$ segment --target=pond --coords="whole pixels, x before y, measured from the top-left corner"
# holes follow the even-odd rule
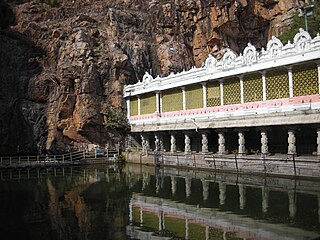
[[[150,239],[253,239],[314,239],[320,235],[320,181],[303,179],[272,178],[267,176],[255,176],[209,172],[171,168],[157,168],[138,165],[105,165],[75,166],[77,167],[8,170],[0,172],[0,214],[2,239]]]

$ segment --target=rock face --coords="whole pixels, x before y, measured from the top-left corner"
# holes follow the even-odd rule
[[[80,149],[92,143],[101,145],[121,142],[126,131],[125,114],[125,106],[122,96],[123,85],[134,83],[141,79],[146,70],[154,76],[167,74],[172,71],[176,72],[196,66],[200,67],[210,53],[219,59],[227,47],[241,53],[248,41],[257,47],[263,47],[272,35],[278,35],[288,28],[293,14],[305,2],[294,0],[287,1],[265,0],[252,1],[240,0],[211,1],[207,0],[112,0],[61,0],[9,1],[17,3],[9,5],[0,0],[0,106],[0,155],[17,153],[58,152],[75,149]]]

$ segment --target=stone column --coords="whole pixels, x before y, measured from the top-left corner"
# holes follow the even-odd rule
[[[320,156],[320,128],[318,129],[317,130],[317,156]]]
[[[176,152],[176,139],[174,134],[171,134],[170,144],[171,142],[170,151],[172,153]]]
[[[140,137],[141,135],[141,142],[142,148],[142,152],[146,152],[147,150],[146,138],[145,135],[141,134]]]
[[[162,92],[158,93],[160,94],[159,99],[160,97],[160,104],[159,102],[160,108],[160,113],[162,113]]]
[[[267,93],[266,88],[266,71],[263,71],[261,72],[262,76],[262,85],[263,97],[263,101],[266,101],[267,100],[266,93]]]
[[[295,131],[291,129],[289,130],[288,131],[288,155],[291,155],[296,154],[296,144],[295,146],[296,142]]]
[[[203,192],[203,200],[206,201],[208,200],[209,194],[209,182],[204,180],[203,178],[201,181],[202,182]]]
[[[159,137],[160,151],[165,151],[164,146],[164,144],[163,135],[160,135]]]
[[[160,139],[158,135],[159,134],[155,134],[155,151],[160,151]]]
[[[268,145],[268,141],[267,130],[261,130],[261,154],[263,155],[267,155],[269,154]]]
[[[226,196],[226,184],[221,182],[219,184],[219,199],[220,205],[224,205],[225,204]]]
[[[204,154],[208,152],[208,142],[207,133],[202,133],[202,153]]]
[[[320,93],[320,61],[318,62],[317,63],[318,77],[318,85],[319,95]]]
[[[175,195],[176,191],[176,186],[177,182],[175,177],[173,176],[171,176],[171,186],[172,196]]]
[[[294,218],[296,214],[296,195],[294,191],[293,190],[289,190],[288,192],[289,202],[289,214],[291,218]]]
[[[182,89],[182,96],[183,100],[182,98],[183,102],[182,100],[183,104],[183,110],[186,110],[186,94],[185,87],[180,88]]]
[[[220,97],[221,101],[220,105],[223,106],[224,104],[224,100],[223,85],[223,81],[220,81]]]
[[[264,187],[262,187],[262,211],[264,214],[267,213],[268,209],[269,193],[269,190]]]
[[[147,173],[143,173],[142,184],[142,190],[145,190],[147,186],[149,183],[149,174]]]
[[[209,226],[205,226],[205,240],[209,240],[210,237]]]
[[[204,82],[203,84],[202,82],[202,86],[203,98],[203,108],[206,108],[207,106],[207,93],[206,82]]]
[[[218,150],[218,154],[226,154],[225,141],[225,133],[223,132],[218,132],[218,145],[219,143]]]
[[[141,114],[141,99],[139,95],[137,96],[138,104],[138,116],[142,115]]]
[[[188,224],[188,218],[186,218],[185,221],[185,238],[186,240],[189,239],[188,236],[189,229]]]
[[[246,190],[244,185],[242,184],[238,184],[239,190],[239,202],[240,208],[242,211],[245,207],[246,201]]]
[[[190,139],[189,134],[185,134],[185,152],[184,150],[185,154],[190,154],[191,152],[191,144],[189,143],[191,143]]]
[[[238,154],[241,155],[245,155],[245,140],[244,133],[243,131],[239,131],[238,134],[239,139],[238,140],[239,145],[238,150]]]
[[[127,111],[127,117],[129,120],[130,116],[131,109],[130,102],[130,98],[128,98],[126,99]]]
[[[185,177],[185,182],[186,194],[186,198],[189,198],[191,194],[191,189],[192,179],[187,177]]]
[[[129,203],[129,218],[130,226],[132,224],[133,220],[133,213],[132,202],[132,198]]]
[[[140,226],[143,226],[143,210],[141,206],[140,207]]]
[[[156,91],[156,113],[160,113],[160,92],[158,91]]]
[[[287,67],[288,72],[289,88],[289,98],[292,98],[293,96],[293,79],[292,66],[288,66],[290,67]]]
[[[317,196],[318,202],[318,221],[320,224],[320,196],[319,192]]]
[[[243,75],[241,75],[239,76],[240,84],[240,101],[242,105],[244,102],[244,94],[243,79]]]

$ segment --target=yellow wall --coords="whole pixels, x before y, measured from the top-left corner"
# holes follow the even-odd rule
[[[207,107],[220,106],[221,102],[220,95],[220,87],[219,82],[209,82],[207,85]]]
[[[275,70],[267,72],[266,81],[266,90],[267,100],[274,99],[288,98],[289,96],[289,90],[288,73],[286,69],[275,69]]]
[[[198,84],[200,85],[195,85],[186,87],[186,109],[190,109],[201,108],[203,107],[203,94],[202,85]]]
[[[249,102],[262,101],[263,97],[262,79],[261,74],[258,73],[256,74],[245,75],[243,79],[244,102]]]
[[[293,68],[293,95],[296,96],[311,95],[316,94],[319,92],[318,83],[318,76],[317,67],[315,63],[310,63],[310,64],[297,67]]]
[[[240,102],[240,82],[239,78],[232,78],[230,79],[225,79],[225,81],[223,83],[224,102],[224,105],[237,104],[241,103]]]
[[[140,101],[140,111],[141,115],[148,114],[150,114],[156,112],[156,94],[154,93],[150,93],[142,95],[141,94]]]
[[[130,116],[137,116],[138,114],[138,101],[137,97],[131,97],[130,100]]]
[[[181,88],[176,89],[164,91],[162,93],[162,111],[165,112],[176,111],[181,110],[183,109],[183,105],[182,92]]]

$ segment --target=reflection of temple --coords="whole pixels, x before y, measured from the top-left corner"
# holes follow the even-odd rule
[[[223,232],[236,233],[237,237],[251,239],[286,239],[284,236],[291,236],[287,239],[299,239],[306,237],[314,237],[318,233],[302,230],[307,221],[320,230],[320,183],[279,178],[248,177],[239,175],[223,175],[205,172],[190,172],[179,170],[165,169],[155,173],[151,169],[143,168],[144,173],[140,175],[141,185],[137,184],[134,190],[144,195],[134,194],[130,204],[130,217],[135,225],[147,226],[155,231],[161,231],[165,229],[179,235],[182,238],[190,236],[191,232],[198,231],[203,233],[202,237],[193,239],[212,239],[210,233],[217,230],[222,237]],[[180,229],[177,233],[170,222],[180,222]],[[266,219],[272,219],[281,223],[281,227],[271,223],[266,223]],[[301,231],[288,226],[293,222],[301,226]],[[198,229],[188,232],[189,224]],[[228,213],[220,211],[231,211],[241,215]],[[141,171],[133,167],[128,171]],[[135,227],[129,231],[137,231]]]

